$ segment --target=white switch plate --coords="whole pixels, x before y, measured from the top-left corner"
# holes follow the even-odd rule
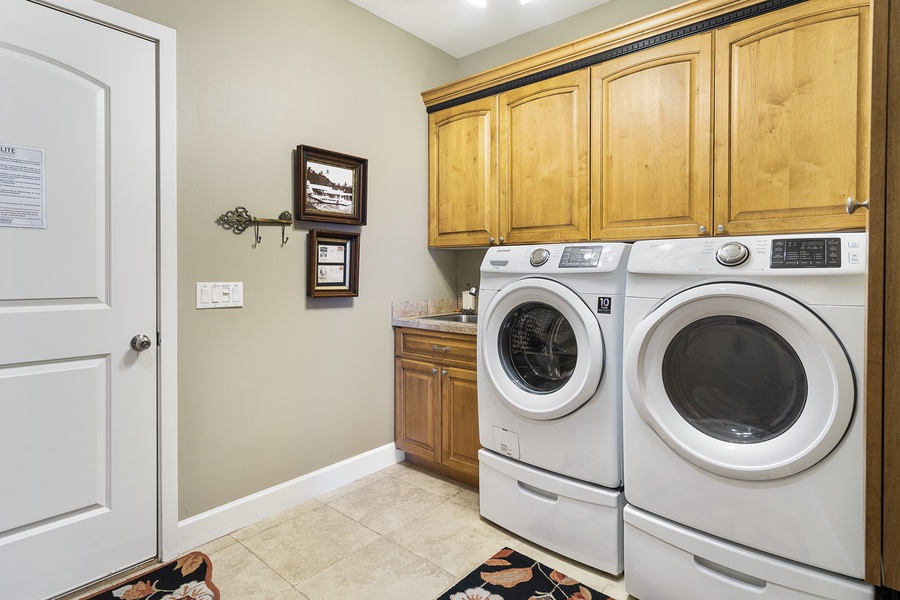
[[[196,282],[196,308],[201,309],[220,308],[239,307],[243,306],[243,282]]]

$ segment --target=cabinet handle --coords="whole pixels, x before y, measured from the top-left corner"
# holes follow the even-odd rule
[[[435,367],[433,367],[431,371],[433,374],[437,373],[438,369]]]
[[[846,204],[846,208],[847,214],[853,214],[857,209],[862,208],[869,209],[869,199],[862,202],[855,201],[853,197],[848,197]]]
[[[441,351],[449,353],[451,350],[451,348],[447,346],[441,346],[434,344],[432,346],[433,351]]]
[[[448,371],[446,370],[442,370],[441,372],[442,376],[446,376],[448,373]]]
[[[707,233],[707,229],[706,226],[702,225],[699,228],[699,233],[702,234],[703,234]]]
[[[505,242],[505,239],[502,235],[499,239],[499,243],[501,243],[501,244]]]
[[[725,232],[725,228],[724,225],[719,224],[717,227],[717,233],[721,233],[720,234]]]
[[[489,239],[489,243],[492,244],[496,243],[495,242],[495,238],[494,237],[490,237]]]

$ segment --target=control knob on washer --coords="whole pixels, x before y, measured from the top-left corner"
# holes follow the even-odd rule
[[[543,248],[537,248],[531,252],[530,257],[530,261],[531,265],[536,267],[540,266],[544,264],[549,260],[550,256],[550,252]]]
[[[716,252],[716,260],[722,265],[730,267],[737,266],[745,262],[750,257],[750,251],[746,246],[738,242],[733,241],[723,244]]]

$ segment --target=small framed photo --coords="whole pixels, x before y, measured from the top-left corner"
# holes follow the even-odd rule
[[[327,231],[312,229],[308,235],[307,297],[358,297],[359,233],[349,232]]]
[[[367,159],[357,157],[303,145],[299,145],[296,154],[298,163],[296,168],[297,180],[295,187],[295,209],[294,213],[299,220],[366,225]]]

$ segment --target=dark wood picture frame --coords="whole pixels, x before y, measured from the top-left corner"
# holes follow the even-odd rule
[[[304,145],[298,145],[296,150],[295,215],[298,220],[339,223],[354,225],[366,225],[367,214],[367,159]]]
[[[307,261],[307,297],[358,297],[360,233],[355,232],[329,231],[310,229],[308,236]]]

